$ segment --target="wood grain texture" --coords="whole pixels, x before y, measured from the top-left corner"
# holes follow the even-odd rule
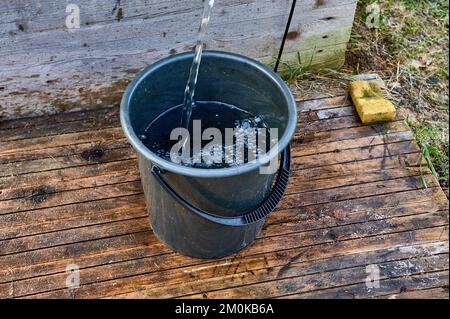
[[[183,0],[133,0],[118,2],[114,0],[80,0],[76,2],[80,9],[80,29],[68,29],[65,23],[67,2],[54,0],[3,1],[0,7],[0,118],[13,118],[118,105],[123,91],[131,79],[144,68],[157,60],[172,54],[193,50],[202,7],[201,1]],[[216,2],[206,42],[207,49],[222,50],[240,53],[267,62],[273,61],[278,52],[291,4],[290,0],[229,0]],[[302,0],[298,2],[285,50],[285,60],[297,60],[297,52],[307,64],[338,67],[342,64],[350,34],[356,5],[356,0]]]
[[[274,213],[269,216],[261,233],[253,244],[237,254],[218,260],[199,260],[179,255],[157,240],[149,226],[135,154],[123,137],[114,108],[75,112],[70,119],[62,115],[55,115],[0,122],[0,131],[5,133],[0,148],[0,298],[212,298],[444,298],[448,289],[448,199],[420,158],[420,153],[408,127],[399,119],[395,122],[365,126],[360,124],[350,102],[343,96],[298,102],[299,117],[298,130],[293,143],[293,172],[286,195]],[[380,266],[380,289],[367,289],[365,283],[367,264]],[[80,266],[81,286],[77,289],[66,289],[67,264]]]

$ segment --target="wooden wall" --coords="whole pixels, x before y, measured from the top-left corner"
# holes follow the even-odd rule
[[[122,93],[128,82],[142,69],[153,62],[168,55],[191,50],[194,44],[202,10],[202,0],[0,0],[0,118],[7,118],[28,116],[118,104]],[[291,0],[217,0],[208,32],[207,49],[225,50],[243,54],[269,62],[276,56],[290,9]],[[286,46],[284,59],[297,59],[297,51],[305,63],[338,67],[342,64],[346,46],[350,35],[357,0],[299,0]],[[75,3],[80,9],[80,29],[68,29],[66,25],[66,6]]]

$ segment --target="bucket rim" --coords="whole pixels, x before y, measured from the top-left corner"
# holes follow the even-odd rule
[[[242,174],[256,169],[266,164],[285,149],[290,142],[296,130],[297,118],[297,109],[295,99],[287,85],[274,71],[261,63],[248,57],[239,54],[223,51],[205,50],[203,53],[203,58],[213,57],[227,59],[234,61],[248,64],[267,76],[276,84],[286,100],[289,111],[289,113],[294,115],[289,117],[284,134],[279,139],[276,151],[273,148],[263,156],[254,161],[234,167],[211,169],[188,167],[163,159],[148,149],[137,136],[132,126],[129,114],[131,98],[139,85],[147,76],[156,70],[168,64],[185,59],[194,58],[194,52],[187,52],[169,56],[154,63],[143,70],[127,87],[122,97],[120,108],[120,120],[122,128],[128,140],[138,154],[143,156],[154,164],[165,170],[178,174],[194,177],[208,177],[212,178],[233,176]]]

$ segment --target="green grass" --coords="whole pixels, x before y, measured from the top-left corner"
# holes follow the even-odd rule
[[[406,122],[411,128],[416,138],[416,140],[421,149],[422,158],[426,160],[428,166],[435,177],[441,184],[448,185],[449,181],[449,144],[448,139],[443,141],[439,131],[432,125],[423,120],[415,122],[412,122],[410,118],[406,118]]]
[[[448,158],[449,150],[448,126],[449,114],[449,62],[449,0],[359,0],[358,8],[348,52],[347,66],[348,72],[357,73],[375,72],[380,74],[385,81],[390,92],[401,112],[409,115],[408,122],[414,134],[431,171],[436,175],[442,186],[448,187],[449,179],[449,162]],[[365,23],[367,15],[365,8],[375,2],[381,6],[381,18],[380,29],[369,29]]]
[[[290,61],[289,63],[281,61],[279,68],[279,74],[283,80],[289,84],[291,84],[295,82],[311,76],[312,74],[312,69],[311,67],[314,56],[312,54],[309,61],[302,61],[300,54],[301,53],[297,53],[297,61]]]

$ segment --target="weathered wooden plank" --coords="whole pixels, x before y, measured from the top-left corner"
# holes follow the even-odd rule
[[[346,286],[301,294],[295,294],[283,297],[284,298],[325,299],[335,299],[340,298],[353,299],[374,298],[381,296],[391,295],[396,296],[403,291],[441,287],[445,284],[449,282],[449,273],[447,269],[446,271],[438,271],[433,273],[419,274],[414,274],[397,278],[391,278],[381,281],[379,289],[367,289],[366,283]]]
[[[297,100],[298,109],[300,113],[304,112],[319,111],[325,109],[341,107],[345,107],[353,104],[349,95],[342,95],[340,96],[330,97],[314,99],[306,100]]]
[[[48,137],[25,140],[17,145],[13,142],[8,142],[3,145],[8,149],[3,151],[2,161],[9,164],[3,165],[2,176],[14,175],[16,171],[22,174],[39,171],[36,167],[41,167],[41,170],[62,168],[66,167],[63,163],[67,163],[67,167],[72,167],[74,163],[105,161],[113,161],[117,149],[121,148],[128,144],[124,138],[116,137],[119,128],[103,130],[99,133],[87,132],[68,134],[52,137]],[[342,148],[338,149],[339,142],[331,143],[327,142],[317,145],[318,151],[314,152],[314,145],[310,143],[294,149],[294,156],[312,153],[316,155],[305,156],[301,159],[294,159],[294,169],[315,167],[317,163],[316,158],[320,157],[322,161],[320,165],[331,165],[336,164],[336,158],[344,160],[342,162],[360,160],[369,158],[386,157],[385,162],[393,156],[418,152],[417,144],[406,142],[412,138],[410,133],[400,132],[386,134],[382,137],[376,135],[370,138],[357,138],[353,144],[350,140],[342,142]],[[136,154],[130,149],[125,149],[120,159],[134,158]],[[90,136],[101,141],[93,144],[71,144],[89,140]],[[42,149],[34,150],[39,142],[50,149]],[[45,158],[28,161],[24,160],[30,157]],[[8,161],[22,159],[22,161],[10,163]],[[390,144],[377,144],[383,142],[395,142]],[[340,154],[339,158],[334,155],[338,150]],[[346,149],[358,146],[362,146],[358,149]],[[303,160],[311,164],[303,165]],[[320,154],[323,152],[333,152],[329,154]],[[403,143],[395,143],[398,141],[406,141]],[[369,146],[365,145],[367,141]],[[52,155],[60,155],[55,157]]]
[[[292,154],[294,157],[331,152],[339,153],[340,151],[348,149],[365,148],[370,148],[376,145],[382,145],[392,143],[407,141],[413,141],[414,137],[410,131],[403,131],[397,132],[388,133],[384,135],[366,136],[349,140],[345,140],[320,143],[313,143],[301,144],[293,149]]]
[[[34,277],[59,272],[65,272],[66,266],[70,263],[75,263],[81,267],[85,267],[96,266],[126,260],[130,260],[145,257],[155,256],[171,252],[166,246],[155,238],[149,230],[143,232],[131,233],[124,235],[91,240],[87,242],[80,242],[66,245],[3,256],[0,257],[0,264],[2,267],[0,270],[0,278],[4,283],[12,280],[8,278],[16,279]]]
[[[46,208],[76,203],[96,200],[121,196],[140,194],[143,190],[139,179],[134,181],[118,183],[96,187],[85,188],[81,189],[66,191],[59,193],[53,192],[52,186],[43,186],[35,191],[30,197],[26,197],[10,200],[0,201],[0,215],[7,214],[30,210]]]
[[[0,201],[9,199],[33,197],[41,188],[51,184],[52,189],[51,193],[59,193],[63,191],[94,187],[139,180],[139,173],[136,159],[122,161],[89,165],[78,167],[71,167],[57,171],[50,171],[34,173],[12,177],[0,178]]]
[[[372,240],[362,240],[363,248],[354,246],[355,241],[351,241],[345,242],[339,245],[332,244],[292,251],[281,251],[274,254],[267,254],[260,256],[260,262],[265,268],[280,265],[280,261],[284,263],[287,257],[291,263],[296,261],[317,260],[326,257],[336,257],[340,254],[349,254],[361,252],[367,253],[376,247],[380,249],[387,246],[385,240],[378,237],[378,241]],[[162,285],[152,280],[147,280],[148,275],[144,275],[138,277],[106,282],[82,287],[82,290],[77,293],[76,297],[85,297],[108,296],[105,291],[118,294],[125,291],[132,292],[136,292],[136,283],[141,287],[157,287]],[[213,277],[217,275],[225,276],[244,271],[252,272],[253,268],[251,264],[246,269],[246,263],[237,257],[236,259],[223,261],[218,265],[200,265],[187,271],[187,274],[195,276],[196,272],[209,269]],[[40,295],[39,297],[53,297],[70,296],[69,292],[65,290]],[[186,280],[179,280],[179,284],[183,284]]]
[[[417,166],[422,162],[426,168],[426,165],[418,152],[412,153],[390,156],[385,156],[381,158],[376,158],[335,164],[327,166],[318,166],[310,168],[295,168],[294,170],[296,175],[303,180],[309,180],[326,179],[341,176],[346,176],[355,172],[368,172],[377,171],[381,169],[388,169],[397,167],[410,167]],[[422,172],[426,172],[425,168]]]
[[[30,160],[35,160],[47,158],[54,158],[79,154],[93,160],[96,156],[93,154],[101,154],[101,152],[108,149],[123,148],[130,146],[125,137],[112,140],[105,140],[100,134],[97,139],[93,138],[91,142],[83,143],[77,143],[66,145],[37,149],[26,150],[4,154],[0,155],[0,164],[5,164],[17,162],[24,162]]]
[[[0,240],[10,239],[77,228],[78,229],[82,227],[147,216],[143,194],[136,195],[117,197],[94,201],[50,208],[21,212],[16,214],[0,215]]]
[[[158,21],[168,20],[172,17],[178,18],[194,12],[197,15],[201,13],[202,7],[201,2],[194,2],[187,0],[180,0],[175,3],[171,1],[157,1],[153,0],[141,1],[128,1],[117,6],[106,0],[99,0],[94,2],[85,0],[79,0],[78,4],[83,14],[83,21],[89,25],[112,23],[117,23],[117,9],[121,8],[123,13],[122,22],[135,20],[139,21],[151,19]],[[0,11],[1,25],[19,21],[25,17],[31,18],[24,31],[33,33],[64,28],[66,4],[51,0],[42,0],[37,3],[32,1],[26,2],[13,2],[2,7]],[[243,16],[261,18],[273,16],[277,13],[287,14],[291,4],[287,1],[279,1],[272,3],[268,1],[236,0],[215,3],[215,15],[220,19],[235,23],[241,21]],[[309,0],[302,0],[298,2],[302,9],[301,14],[319,9],[329,9],[355,2],[350,0],[330,1],[322,4]],[[231,13],[240,11],[238,16],[232,16],[227,9],[236,10]],[[218,24],[223,20],[217,20],[210,23]],[[193,28],[196,20],[192,20]],[[16,27],[10,31],[18,31]],[[270,7],[275,12],[270,12]],[[176,25],[173,30],[178,30]]]
[[[346,116],[357,116],[356,109],[352,106],[346,106],[342,107],[334,108],[319,110],[317,112],[317,119],[320,120],[331,118],[341,117]]]
[[[217,284],[221,282],[226,285],[223,281],[229,279],[230,275],[235,275],[239,274],[244,277],[251,277],[255,275],[254,271],[262,269],[266,269],[271,272],[281,269],[283,274],[283,268],[276,265],[284,265],[284,267],[290,267],[287,256],[282,256],[277,260],[272,257],[266,258],[265,262],[259,257],[247,258],[246,261],[248,268],[244,268],[242,261],[238,262],[234,260],[230,260],[226,262],[210,264],[179,268],[161,272],[165,279],[164,283],[157,280],[158,272],[154,271],[154,266],[144,260],[135,262],[142,264],[136,267],[132,263],[131,267],[142,270],[144,268],[149,272],[144,279],[149,283],[140,285],[140,291],[117,296],[121,298],[138,298],[155,296],[159,298],[169,295],[178,296],[188,293],[192,293],[194,286],[199,287],[202,281],[208,280],[208,283]],[[298,275],[339,268],[339,263],[356,265],[369,263],[376,259],[385,261],[398,259],[405,257],[406,253],[399,248],[371,252],[367,254],[367,259],[363,260],[362,255],[355,254],[348,256],[344,256],[334,257],[334,260],[326,259],[302,262],[302,269]],[[65,287],[58,283],[63,279],[62,274],[47,278],[41,278],[41,283],[36,280],[29,280],[18,284],[26,289],[15,291],[19,295],[30,291],[30,287],[41,287],[46,285],[48,290]],[[445,250],[445,246],[440,243],[434,243],[432,244],[411,246],[427,256],[441,253]],[[87,269],[83,274],[84,282],[88,284],[98,285],[95,276],[99,269]],[[115,273],[114,271],[124,271],[126,267],[117,268],[113,266],[111,270],[104,273]],[[82,294],[86,294],[91,289],[88,287],[82,289]],[[129,286],[122,285],[122,289],[129,289]],[[193,285],[187,284],[187,281],[194,281]],[[203,287],[196,289],[201,291]],[[142,288],[146,288],[144,292]]]
[[[296,275],[303,275],[333,270],[349,266],[366,265],[370,263],[399,259],[406,256],[406,248],[417,249],[416,252],[426,255],[431,255],[445,252],[447,245],[440,243],[403,247],[398,247],[387,249],[380,249],[368,252],[351,254],[344,256],[335,256],[331,259],[327,258],[318,260],[296,260],[292,263],[288,263],[280,267],[285,261],[279,262],[270,260],[262,264],[263,269],[271,273],[278,273],[277,276],[282,277],[286,275],[290,267],[295,264],[299,265]],[[255,280],[257,268],[253,266],[249,269],[244,268],[240,262],[238,265],[236,261],[231,261],[237,265],[219,265],[215,270],[212,278],[210,267],[195,267],[185,272],[200,282],[200,280],[211,279],[207,284],[213,284],[215,289],[219,285],[228,285],[222,280],[230,281],[230,277],[241,275],[241,280]],[[154,296],[159,299],[165,295],[171,294],[178,296],[191,293],[195,290],[200,291],[204,290],[204,287],[200,287],[197,282],[195,286],[183,284],[182,280],[176,286],[163,287],[153,284],[144,285],[144,289],[137,291],[113,296],[116,298],[142,298]],[[280,256],[281,261],[286,256]]]
[[[342,128],[346,128],[359,127],[362,125],[361,121],[358,116],[354,114],[346,116],[339,116],[335,117],[331,116],[331,117],[319,120],[313,120],[309,113],[302,113],[306,116],[302,116],[300,112],[298,128],[298,133],[303,133],[303,131],[321,131],[336,130]],[[399,115],[397,115],[396,121],[403,120],[403,118]],[[320,111],[318,111],[317,114],[318,115]]]
[[[96,26],[84,23],[81,28],[73,31],[79,33],[70,35],[63,24],[59,30],[52,31],[46,30],[42,32],[22,32],[15,35],[12,40],[8,37],[2,39],[3,49],[4,54],[19,53],[30,45],[30,40],[37,44],[34,49],[40,53],[49,48],[56,49],[53,53],[56,59],[58,47],[62,45],[79,49],[83,41],[88,44],[90,53],[97,51],[101,48],[108,49],[115,49],[116,53],[129,53],[125,44],[132,44],[135,50],[147,50],[151,48],[156,51],[160,51],[162,47],[166,50],[167,45],[179,50],[188,43],[190,50],[195,38],[195,32],[199,24],[198,15],[202,12],[200,7],[193,9],[191,1],[172,1],[170,15],[162,10],[157,16],[136,21],[126,21],[107,23],[102,23]],[[243,39],[259,39],[251,42],[256,46],[261,46],[261,38],[270,39],[269,43],[266,42],[265,51],[259,51],[259,57],[273,55],[277,52],[279,41],[282,36],[287,15],[290,8],[290,2],[286,0],[275,2],[265,0],[261,1],[251,1],[255,11],[253,15],[247,4],[228,2],[218,3],[217,13],[212,19],[207,44],[210,48],[215,41],[220,41],[219,48],[227,46],[234,41],[255,51]],[[311,9],[300,1],[299,6],[304,5],[297,13],[293,22],[293,31],[286,52],[300,51],[291,48],[294,38],[303,42],[302,50],[325,46],[331,43],[346,43],[347,33],[352,21],[352,13],[351,9],[355,7],[355,1],[339,4],[332,9],[333,13],[330,20],[330,8],[319,8]],[[324,32],[328,32],[330,37],[322,38],[316,37]],[[335,28],[341,28],[341,33],[333,34]],[[315,42],[307,43],[311,38],[311,32],[315,38]],[[147,6],[147,11],[159,9]],[[62,19],[66,15],[64,11],[59,13]],[[50,38],[48,34],[52,34],[60,40]],[[244,49],[237,47],[231,47],[238,50]],[[301,28],[303,37],[299,37]],[[163,5],[160,1],[156,5]],[[176,23],[183,20],[182,24]],[[104,56],[105,52],[99,55]],[[64,22],[64,18],[59,21]],[[309,0],[305,2],[314,2]]]
[[[0,207],[4,208],[6,213],[12,213],[7,209],[13,207],[18,207],[19,211],[31,209],[37,209],[58,203],[67,203],[64,198],[89,200],[89,196],[86,198],[77,196],[73,197],[61,192],[68,190],[86,192],[85,187],[88,191],[94,187],[138,180],[139,176],[137,171],[135,162],[133,160],[122,163],[109,163],[102,165],[90,165],[61,171],[52,178],[53,171],[44,173],[32,174],[31,178],[17,178],[17,184],[7,182],[15,178],[7,178],[3,185],[10,187],[0,194],[2,199],[9,199],[16,198],[13,200],[0,202]],[[390,170],[378,172],[368,173],[364,175],[358,174],[358,171],[344,170],[345,174],[342,177],[333,179],[331,188],[335,188],[340,186],[365,183],[395,178],[411,176],[416,176],[422,174],[421,169],[415,168],[409,169],[397,170]],[[316,190],[322,190],[330,188],[330,180],[311,181],[309,176],[300,170],[293,173],[287,194],[290,194]],[[127,194],[119,193],[110,193],[109,196],[123,196]],[[119,169],[119,172],[109,172],[114,168]],[[53,197],[51,203],[47,202],[49,197]],[[39,205],[44,201],[46,202],[44,206]],[[432,179],[430,185],[434,185]],[[101,167],[106,171],[99,170]]]
[[[123,139],[123,130],[119,127],[113,127],[100,130],[70,133],[52,136],[47,136],[28,139],[24,139],[16,141],[0,142],[0,155],[4,155],[12,153],[35,150],[38,150],[50,147],[54,147],[85,143],[100,140],[115,140],[116,138]]]
[[[307,123],[312,121],[316,121],[329,119],[349,116],[353,116],[357,117],[356,111],[353,105],[349,106],[336,106],[328,108],[317,110],[303,111],[298,107],[297,109],[299,113],[298,120],[299,123]]]
[[[64,166],[58,166],[47,164],[40,164],[52,161],[55,163],[79,156],[82,160],[84,156],[90,158],[87,162],[98,159],[96,157],[102,157],[108,153],[120,148],[127,148],[128,144],[125,138],[118,132],[119,128],[101,130],[99,133],[89,132],[66,134],[60,136],[39,138],[28,140],[24,140],[20,143],[8,142],[3,145],[5,147],[0,156],[0,163],[3,164],[3,170],[0,176],[10,176],[15,169],[19,173],[19,166],[23,173],[36,171],[28,167],[38,165],[41,167],[57,167],[61,168]],[[410,133],[406,132],[396,132],[387,134],[382,137],[376,132],[369,130],[375,134],[370,140],[372,144],[366,145],[363,143],[369,139],[361,138],[356,138],[353,148],[360,146],[363,152],[357,156],[363,156],[362,153],[366,153],[369,158],[379,157],[380,149],[386,145],[386,154],[383,154],[384,157],[410,153],[418,151],[417,145],[412,142],[408,153],[408,143],[394,143],[398,141],[409,141],[411,137]],[[349,140],[342,143],[342,149],[335,148],[340,142],[332,143],[324,141],[323,144],[316,144],[319,150],[316,154],[324,152],[339,152],[348,148],[352,148],[352,142]],[[303,147],[294,149],[294,156],[312,153],[313,145],[311,141]],[[349,149],[348,156],[356,155],[359,151],[351,152]],[[128,154],[133,154],[131,150],[123,150]],[[100,154],[99,156],[95,155],[90,156],[91,153]],[[335,141],[331,137],[327,141]],[[133,155],[124,159],[134,158]],[[294,145],[300,141],[294,141]],[[40,144],[43,148],[38,148]],[[88,142],[90,140],[95,142]]]
[[[195,4],[191,1],[127,1],[114,9],[114,4],[106,0],[90,1],[80,0],[81,28],[69,30],[64,25],[66,17],[65,3],[44,0],[38,2],[39,6],[23,4],[0,11],[1,30],[0,35],[0,66],[2,70],[0,92],[0,116],[7,117],[41,114],[103,106],[117,105],[125,85],[140,70],[154,61],[170,54],[190,50],[194,44],[202,3]],[[290,1],[252,0],[231,0],[217,3],[207,38],[207,48],[238,52],[255,58],[272,59],[276,54],[280,44],[290,7]],[[299,51],[304,63],[341,65],[346,45],[349,38],[356,4],[354,0],[336,0],[319,3],[315,0],[301,0],[298,4],[286,45],[286,59],[296,58]],[[116,16],[120,9],[120,19]]]
[[[405,223],[405,225],[417,225],[422,222],[427,218],[431,218],[420,225],[424,227],[438,225],[439,223],[448,224],[448,218],[446,218],[446,212],[442,211],[433,213],[417,214],[412,210],[410,211],[416,215],[411,215],[395,217],[384,219],[369,220],[364,222],[354,223],[350,219],[347,221],[348,225],[343,225],[342,228],[331,229],[322,229],[324,235],[328,235],[332,239],[336,241],[347,240],[350,238],[362,238],[368,236],[380,235],[386,232],[389,233],[396,229],[402,231],[401,223]],[[278,236],[281,234],[290,234],[290,232],[295,233],[304,231],[304,226],[297,224],[293,224],[285,225],[278,224],[274,225],[268,225],[263,231],[262,236]]]
[[[308,132],[327,131],[337,129],[346,128],[359,127],[361,124],[360,120],[354,116],[347,116],[343,117],[321,120],[313,121],[302,121],[298,124],[297,128],[296,137],[299,136],[306,131]]]
[[[443,202],[441,194],[437,188],[431,188],[423,190],[415,191],[409,191],[400,193],[375,196],[361,199],[354,199],[342,202],[333,202],[325,204],[320,204],[308,206],[301,209],[296,208],[290,209],[278,210],[269,216],[263,229],[264,234],[268,236],[290,232],[293,228],[297,231],[303,231],[317,229],[324,229],[335,226],[356,223],[363,223],[367,221],[377,220],[381,220],[397,216],[405,216],[409,215],[448,210],[448,203]],[[428,195],[430,198],[423,198]]]
[[[301,51],[288,53],[284,53],[282,59],[283,62],[292,67],[307,68],[311,70],[320,70],[321,68],[338,69],[344,65],[345,61],[345,54],[347,47],[347,42],[337,43],[321,47],[314,46],[312,49]],[[273,56],[259,59],[265,64],[272,65],[274,60]],[[345,39],[350,34],[350,30],[345,30]],[[280,69],[282,70],[284,64]]]
[[[274,272],[256,273],[255,276],[263,276],[272,281],[261,283],[236,287],[215,291],[209,291],[199,294],[189,295],[188,298],[207,298],[211,299],[224,298],[272,298],[303,291],[309,291],[318,286],[323,289],[341,285],[364,282],[368,275],[366,271],[366,267],[356,267],[352,268],[321,273],[320,279],[315,274],[297,277],[278,279],[273,275],[278,272]],[[410,268],[407,262],[402,260],[393,262],[379,263],[386,272],[380,271],[380,279],[395,277],[400,277],[427,272],[440,271],[448,269],[448,255],[438,255],[424,258],[413,258],[409,259],[411,266]],[[285,271],[286,277],[293,276],[300,271],[300,266],[291,265],[293,266]],[[276,284],[271,282],[276,280]],[[243,278],[244,284],[246,278]]]
[[[107,107],[109,108],[100,108],[93,110],[88,110],[75,112],[71,112],[69,117],[66,113],[51,114],[47,114],[42,116],[36,117],[27,117],[17,118],[6,120],[0,121],[0,136],[5,132],[9,130],[14,130],[21,129],[23,130],[41,128],[39,127],[44,126],[50,123],[57,124],[55,123],[73,122],[77,121],[79,122],[85,119],[93,119],[98,118],[99,114],[103,114],[108,117],[115,117],[118,113],[118,108]]]
[[[302,207],[310,205],[321,204],[358,198],[368,197],[378,195],[400,192],[408,190],[421,189],[425,188],[424,181],[431,186],[438,187],[438,184],[434,177],[428,175],[423,177],[413,176],[392,180],[367,183],[363,185],[354,185],[341,187],[334,189],[329,189],[299,193],[295,193],[287,194],[282,202],[277,206],[281,209],[285,209],[297,207]]]
[[[259,238],[255,244],[250,246],[237,254],[238,256],[250,254],[268,253],[268,252],[281,249],[322,244],[329,242],[338,242],[357,238],[361,239],[367,237],[381,236],[384,234],[403,232],[407,230],[422,229],[421,225],[418,225],[417,220],[421,220],[424,215],[418,215],[415,221],[414,216],[393,218],[392,220],[404,220],[406,224],[396,223],[390,228],[388,220],[375,221],[367,222],[368,225],[360,224],[353,224],[338,226],[328,229],[322,229],[278,235],[269,237]],[[429,227],[438,226],[447,229],[448,221],[444,218],[445,212],[436,213],[435,218],[427,224]],[[371,224],[376,229],[374,233],[371,232],[370,228]],[[423,222],[428,223],[425,218],[423,218]],[[441,239],[446,237],[441,233]],[[362,229],[362,234],[357,232]],[[279,249],[272,249],[277,246]]]
[[[296,173],[299,171],[294,171],[287,189],[286,194],[300,193],[314,191],[318,190],[335,189],[345,186],[360,185],[367,183],[383,181],[413,176],[421,176],[421,168],[412,168],[404,169],[394,168],[396,169],[381,170],[370,172],[365,171],[363,175],[357,171],[349,171],[346,176],[316,180],[306,180],[297,178]]]
[[[364,220],[381,219],[386,218],[385,213],[392,217],[397,211],[398,215],[443,210],[449,207],[436,187],[416,192],[407,192],[396,194],[395,196],[385,195],[366,198],[362,200],[349,200],[342,203],[338,202],[333,202],[323,205],[315,205],[306,207],[300,211],[292,209],[278,211],[268,219],[269,229],[275,229],[280,233],[289,232],[292,228],[309,229],[306,227],[330,227],[333,222],[342,223],[360,222]],[[109,194],[114,197],[109,200],[101,200],[93,202],[68,204],[70,206],[41,209],[36,209],[15,214],[0,215],[0,224],[5,225],[2,229],[2,239],[33,234],[37,230],[43,230],[47,232],[90,225],[101,222],[101,217],[105,218],[104,222],[108,222],[107,218],[117,218],[115,212],[110,213],[112,202],[117,201],[118,205],[122,202],[131,207],[129,214],[123,214],[124,218],[133,213],[132,206],[136,207],[136,215],[145,216],[145,211],[142,196],[131,196],[136,201],[129,201],[127,196],[123,196],[122,192]],[[30,226],[26,224],[30,217],[36,223]],[[91,209],[96,209],[99,213],[86,215]],[[277,234],[275,230],[270,230],[271,235]],[[322,213],[317,216],[317,209]],[[115,207],[119,213],[120,207]],[[274,228],[271,224],[277,224]],[[266,229],[264,234],[270,231]]]
[[[354,149],[346,149],[342,150],[338,149],[334,152],[307,155],[298,157],[293,157],[292,162],[293,169],[301,169],[331,165],[341,163],[351,162],[370,159],[379,158],[379,163],[381,170],[383,167],[383,157],[394,156],[419,152],[419,148],[414,141],[406,141],[394,143],[369,146],[365,146]]]
[[[114,162],[116,161],[133,159],[137,156],[134,151],[129,147],[108,149],[104,149],[100,152],[97,151],[97,145],[93,147],[86,149],[87,153],[78,154],[60,157],[54,157],[34,160],[21,162],[15,162],[7,164],[2,164],[2,171],[0,171],[0,177],[10,176],[54,170],[71,167],[82,166],[94,163]]]
[[[241,273],[247,274],[259,269],[270,269],[277,266],[289,265],[296,262],[317,261],[326,256],[335,258],[343,254],[364,253],[390,246],[386,246],[388,242],[378,237],[378,241],[368,240],[367,245],[363,247],[357,245],[356,241],[352,240],[339,245],[333,244],[283,251],[252,257],[225,259],[217,261],[198,263],[194,260],[180,256],[176,258],[170,255],[166,256],[159,256],[150,259],[127,262],[121,265],[115,264],[102,266],[98,269],[92,268],[86,269],[86,277],[81,273],[87,284],[92,280],[92,285],[89,284],[81,287],[76,293],[77,297],[87,297],[91,298],[108,295],[112,293],[118,293],[125,290],[134,291],[137,284],[141,287],[158,287],[165,286],[174,281],[177,285],[188,281],[199,281],[204,275],[208,278],[218,278]],[[435,244],[428,244],[424,247],[399,248],[399,252],[411,255],[410,249],[414,249],[417,255],[428,255],[448,249],[448,244],[440,242]],[[45,278],[39,278],[45,285],[58,286],[64,288],[64,279],[67,274],[63,273]],[[64,290],[45,294],[41,297],[53,297],[65,295],[70,291]],[[104,282],[98,282],[98,274],[105,274],[108,280]],[[124,272],[128,268],[128,274],[127,278],[121,278],[120,272]],[[25,289],[30,289],[29,284],[37,279],[24,282]],[[383,261],[390,253],[378,255]],[[136,278],[128,278],[129,274],[138,274]],[[391,238],[395,243],[401,235]],[[388,248],[390,252],[394,254],[395,248]],[[335,268],[337,264],[331,263],[330,267]],[[156,277],[165,278],[163,282]],[[364,259],[362,255],[360,261],[364,263]],[[187,267],[180,270],[180,266]],[[374,253],[373,258],[378,254]],[[142,271],[147,272],[141,275]],[[113,276],[119,273],[118,277]],[[115,278],[119,280],[109,280]]]
[[[23,127],[5,130],[0,131],[1,140],[2,142],[13,141],[18,141],[34,137],[51,136],[59,135],[76,132],[95,130],[99,128],[108,128],[117,126],[119,120],[117,112],[113,112],[109,109],[103,109],[98,112],[91,113],[89,117],[86,117],[80,121],[65,121],[61,123],[48,122],[44,125],[29,127]]]
[[[385,299],[419,299],[423,300],[430,299],[449,299],[449,294],[448,287],[431,288],[418,290],[408,291],[406,286],[402,286],[399,293],[392,293],[392,291],[387,295],[380,295],[376,298]],[[430,281],[426,281],[424,282],[431,283]]]
[[[102,223],[98,225],[88,226],[81,229],[72,229],[59,232],[49,233],[36,235],[31,237],[16,238],[0,241],[0,256],[16,253],[29,251],[62,245],[69,243],[85,241],[113,236],[145,231],[149,230],[148,220],[147,216],[140,217],[108,223]]]
[[[70,256],[73,253],[80,254],[82,251],[85,254],[89,252],[93,249],[104,249],[104,245],[96,243],[102,243],[103,241],[98,239],[90,242],[90,246],[83,243],[75,244],[78,249],[68,249],[71,245],[64,247],[58,247],[36,251],[33,251],[30,256],[29,253],[22,253],[14,255],[0,257],[0,263],[6,262],[6,267],[9,263],[11,266],[11,261],[16,259],[21,260],[30,260],[30,266],[36,267],[40,266],[37,258],[48,258],[57,259],[58,254],[56,251],[62,251],[63,254],[70,252]],[[282,241],[269,239],[271,243],[279,246],[279,249],[284,249],[289,248],[291,244],[295,248],[300,242],[307,246],[310,242],[312,238],[313,241],[320,240],[324,234],[326,241],[330,241],[328,233],[320,232],[314,232],[321,235],[313,235],[314,231],[308,235],[307,233],[300,236],[305,237],[306,243],[299,239],[295,240]],[[259,250],[264,249],[268,251],[271,251],[271,245],[268,245],[258,240],[255,244]],[[77,259],[77,263],[84,262],[93,262],[87,258],[85,259],[80,256]],[[101,254],[96,253],[94,259],[97,259],[97,254],[101,262],[101,255],[108,253],[101,250]],[[148,240],[148,234],[140,239],[141,242],[144,239]],[[170,250],[160,248],[159,252],[166,252]],[[116,250],[117,254],[117,258],[121,255],[121,250]],[[45,261],[43,266],[49,266],[49,262]],[[111,240],[111,243],[107,246],[113,245],[114,240]],[[411,240],[415,236],[408,235]],[[432,232],[427,232],[427,236],[432,234]],[[131,254],[129,247],[126,251]],[[145,244],[146,249],[151,247]],[[402,236],[397,236],[396,238],[400,239]],[[110,255],[109,259],[110,258],[116,258]],[[60,261],[64,263],[66,261],[62,260]],[[150,248],[150,252],[155,250],[151,249]],[[442,231],[440,235],[442,239]],[[20,261],[18,265],[22,264]],[[277,245],[281,243],[281,246]],[[160,247],[162,245],[156,245]],[[69,258],[75,258],[74,256]],[[2,269],[8,269],[7,267]],[[273,245],[272,249],[274,249]],[[28,257],[25,255],[29,255]],[[56,254],[56,258],[54,257]]]
[[[310,143],[316,141],[324,142],[335,141],[358,138],[366,136],[382,135],[394,132],[398,132],[407,130],[406,124],[402,121],[396,121],[394,122],[383,123],[377,124],[369,125],[347,128],[345,127],[341,129],[329,130],[317,132],[312,131],[298,132],[296,134],[293,141],[293,144],[304,143]]]
[[[87,143],[94,141],[98,141],[103,142],[107,146],[111,145],[113,141],[117,141],[119,147],[123,146],[124,138],[121,128],[117,127],[102,130],[98,132],[94,131],[64,134],[57,136],[41,137],[23,140],[0,143],[1,148],[0,155],[5,156],[12,155],[18,153],[36,151],[45,153],[43,149]],[[406,140],[410,140],[411,136],[410,133],[403,133],[406,129],[404,125],[400,122],[392,122],[393,129],[388,131],[384,134],[379,134],[383,131],[377,126],[365,126],[367,134],[362,134],[361,138],[369,136],[384,136],[384,143],[390,142],[390,136],[398,136],[402,137]],[[311,127],[306,130],[309,132],[317,132],[313,135],[326,135],[330,136],[321,140],[322,143],[327,143],[331,141],[341,141],[349,138],[349,136],[340,137],[341,130],[330,131],[331,126],[327,126],[328,123],[323,121],[316,121],[321,123],[313,128]],[[357,127],[353,130],[347,130],[347,135],[352,134],[356,135],[361,132]],[[363,145],[366,140],[362,139],[361,144],[367,148],[369,148],[373,145]],[[380,137],[372,139],[376,143],[383,138]],[[351,145],[351,141],[343,144],[347,148]],[[305,141],[294,141],[294,146],[299,143],[303,143]],[[353,122],[354,120],[349,117],[346,121]],[[326,130],[321,132],[319,126],[324,130]],[[311,138],[307,142],[312,143]],[[412,143],[412,149],[416,149]],[[327,144],[328,146],[334,144]]]

